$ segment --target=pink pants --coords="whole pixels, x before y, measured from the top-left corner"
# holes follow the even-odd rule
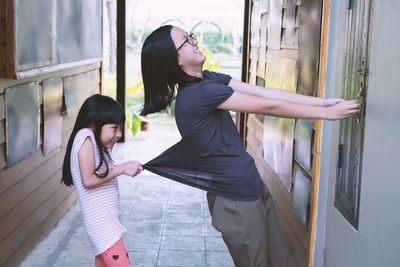
[[[95,259],[95,266],[98,267],[120,267],[131,266],[128,255],[127,250],[123,242],[122,238],[120,238],[114,245],[101,254],[96,256]]]

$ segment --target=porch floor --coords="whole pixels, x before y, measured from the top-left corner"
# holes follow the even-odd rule
[[[144,171],[136,177],[120,176],[119,180],[120,188],[122,223],[128,230],[123,237],[126,246],[133,266],[209,266],[222,267],[234,266],[233,262],[219,232],[212,227],[205,192]],[[59,222],[20,265],[24,267],[59,266],[94,266],[94,256],[82,224],[80,207],[77,201]],[[116,163],[131,159],[136,159],[143,163],[151,159],[179,140],[180,137],[172,120],[151,124],[149,132],[138,132],[134,139],[130,138],[124,143],[118,144],[111,155]]]

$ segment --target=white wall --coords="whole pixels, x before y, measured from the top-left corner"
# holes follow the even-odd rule
[[[400,177],[399,173],[400,159],[400,144],[397,139],[400,135],[400,44],[400,30],[397,25],[400,25],[400,17],[397,13],[400,9],[400,0],[389,0],[383,1],[373,0],[370,41],[369,83],[365,126],[364,152],[361,184],[359,226],[357,231],[344,219],[334,206],[338,126],[337,122],[324,124],[322,143],[322,160],[320,178],[317,214],[316,240],[314,260],[315,266],[364,266],[400,266],[400,209],[398,205],[400,201]],[[331,1],[326,88],[327,95],[334,93],[340,96],[341,73],[344,29],[345,31],[344,18],[347,0]]]
[[[320,170],[317,197],[316,220],[315,229],[313,259],[314,266],[318,267],[323,266],[324,258],[325,238],[327,203],[328,199],[327,197],[329,177],[329,165],[335,165],[333,161],[337,146],[338,130],[338,122],[322,121],[322,133],[320,152],[321,150],[320,161]],[[329,98],[334,97],[340,97],[340,92],[334,92],[335,84],[337,75],[341,77],[341,66],[343,58],[338,56],[337,58],[338,44],[343,44],[344,37],[338,35],[338,29],[339,27],[343,28],[343,25],[338,25],[338,21],[344,21],[343,19],[339,19],[339,1],[330,1],[329,14],[329,23],[326,71],[327,69],[325,84],[325,97]],[[333,145],[331,140],[333,137]]]

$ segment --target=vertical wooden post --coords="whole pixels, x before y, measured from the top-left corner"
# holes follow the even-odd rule
[[[250,22],[250,12],[251,0],[245,0],[244,9],[243,33],[242,52],[242,64],[241,79],[243,82],[247,82],[249,56],[249,54],[250,44],[249,46],[250,26],[249,28]],[[245,144],[246,117],[246,113],[237,113],[236,118],[236,124],[239,129],[239,132],[243,142]]]
[[[15,67],[14,56],[15,43],[14,36],[14,4],[13,0],[5,0],[5,18],[6,30],[5,28],[6,33],[5,40],[6,40],[5,44],[6,48],[6,77],[10,79],[16,79]]]
[[[316,137],[315,144],[316,148],[315,159],[314,178],[312,182],[312,189],[310,189],[312,193],[311,198],[311,215],[310,237],[308,253],[308,267],[314,267],[314,250],[315,238],[316,216],[317,203],[318,185],[320,169],[321,142],[322,126],[322,121],[317,119],[316,130]],[[319,74],[318,97],[324,98],[324,94],[326,75],[327,53],[329,22],[329,12],[330,0],[324,0],[323,3],[321,26],[321,36],[319,66]]]
[[[117,2],[117,63],[116,61],[117,68],[117,72],[116,70],[117,75],[116,79],[117,81],[117,90],[116,94],[117,102],[119,102],[125,111],[126,107],[126,4],[125,0],[113,0]],[[124,143],[125,139],[125,126],[121,137],[119,141]]]

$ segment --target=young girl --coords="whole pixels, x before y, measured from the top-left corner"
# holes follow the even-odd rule
[[[67,146],[63,167],[63,173],[62,182],[68,186],[75,185],[80,203],[84,226],[96,257],[95,258],[95,266],[130,266],[129,258],[121,236],[127,229],[120,223],[120,214],[119,191],[117,177],[122,174],[134,176],[140,173],[143,169],[140,163],[136,161],[130,161],[115,166],[108,153],[121,136],[122,126],[125,121],[125,115],[121,106],[110,97],[97,94],[86,99],[79,112]]]
[[[158,28],[147,37],[142,48],[142,71],[145,94],[145,101],[142,115],[159,111],[167,107],[174,98],[176,89],[178,89],[175,106],[175,117],[178,128],[182,136],[182,140],[159,156],[144,165],[146,169],[175,180],[207,191],[207,198],[213,226],[220,231],[236,266],[250,267],[255,266],[288,266],[290,262],[285,243],[281,235],[279,223],[271,195],[263,183],[252,158],[246,151],[236,127],[228,111],[262,114],[290,118],[325,119],[335,120],[348,117],[360,111],[358,101],[345,101],[341,99],[323,99],[295,94],[277,89],[254,86],[236,80],[227,75],[203,70],[204,56],[199,49],[194,35],[187,33],[180,28],[167,25]]]

